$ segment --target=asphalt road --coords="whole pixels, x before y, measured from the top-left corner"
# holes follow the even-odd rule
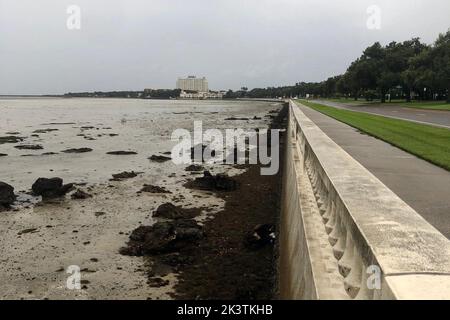
[[[301,106],[301,110],[333,140],[359,162],[402,199],[414,209],[431,224],[448,238],[450,238],[450,172],[373,137],[361,133],[357,130],[345,124],[307,107]],[[369,195],[360,195],[364,197]]]
[[[316,100],[312,101],[315,102],[332,107],[349,110],[374,114],[393,118],[406,120],[450,129],[450,111],[429,110],[410,108],[408,108],[396,105],[369,105],[357,106],[323,100]]]

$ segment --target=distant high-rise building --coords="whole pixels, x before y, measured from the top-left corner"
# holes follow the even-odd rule
[[[205,77],[201,78],[197,78],[196,76],[189,76],[186,78],[178,78],[176,85],[177,89],[182,89],[180,90],[187,91],[207,92],[209,91],[207,79]]]

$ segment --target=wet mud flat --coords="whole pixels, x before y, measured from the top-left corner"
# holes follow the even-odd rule
[[[276,175],[261,176],[261,165],[240,165],[239,168],[246,171],[231,178],[231,181],[223,182],[220,175],[216,177],[225,190],[214,190],[214,184],[200,183],[200,187],[214,191],[215,196],[223,200],[225,204],[223,209],[206,219],[200,228],[186,220],[175,220],[174,227],[179,232],[191,228],[196,236],[194,240],[191,236],[186,243],[181,242],[181,247],[171,248],[161,251],[154,251],[154,240],[146,243],[152,245],[149,252],[143,254],[147,260],[147,274],[153,286],[157,287],[166,285],[165,277],[173,272],[177,274],[177,282],[170,296],[175,299],[211,299],[256,300],[276,298],[276,267],[278,254],[276,245],[280,209],[282,166]],[[271,129],[285,129],[288,108],[284,107],[274,116],[270,125]],[[145,240],[130,241],[124,253],[128,254],[141,244],[145,245]],[[284,133],[280,138],[280,156],[284,152]],[[196,188],[196,184],[186,183],[187,188]],[[177,229],[184,224],[189,224],[186,229]],[[137,234],[146,230],[136,229]],[[208,172],[204,177],[212,179]],[[149,230],[150,236],[154,230]]]
[[[276,244],[281,196],[282,161],[280,161],[280,169],[276,175],[268,176],[261,175],[259,165],[247,165],[247,170],[234,178],[240,186],[239,190],[232,192],[220,192],[216,195],[225,201],[225,207],[210,220],[205,223],[205,241],[193,253],[193,262],[181,268],[178,283],[175,287],[176,291],[175,298],[182,299],[272,299],[276,297],[276,271],[277,255]],[[287,107],[283,107],[279,113],[273,118],[270,128],[275,129],[281,129],[286,128]],[[280,159],[282,159],[284,142],[283,133],[280,137]]]
[[[246,172],[233,178],[243,187],[239,192],[218,194],[225,202],[225,209],[215,214],[213,219],[207,221],[204,226],[205,238],[196,249],[185,254],[190,256],[191,262],[181,266],[179,270],[180,274],[173,297],[177,299],[237,299],[241,300],[268,299],[274,298],[276,258],[275,243],[270,242],[258,244],[252,244],[250,239],[259,226],[270,225],[276,227],[279,210],[279,180],[277,176],[261,176],[258,166],[249,166]]]
[[[42,108],[37,101],[0,101],[0,109],[4,115],[0,121],[0,135],[5,138],[0,145],[0,152],[6,156],[0,157],[0,180],[12,185],[17,198],[10,208],[0,211],[0,299],[165,299],[189,297],[183,289],[184,277],[193,272],[184,268],[193,268],[203,258],[197,255],[198,248],[210,248],[212,236],[208,225],[217,214],[223,211],[227,201],[240,192],[246,183],[239,175],[252,168],[245,166],[213,164],[199,166],[175,165],[170,159],[170,151],[174,143],[170,141],[170,133],[177,128],[191,129],[194,120],[203,120],[206,128],[267,128],[280,108],[281,103],[205,102],[165,102],[95,99],[79,99],[43,101]],[[194,235],[198,225],[202,235],[192,246],[166,255],[164,261],[154,256],[125,255],[120,252],[137,228],[164,223],[171,228],[179,213],[159,209],[168,203],[181,208],[181,217],[195,221],[180,223],[188,237]],[[222,174],[238,181],[240,185],[236,191],[198,190],[187,188],[186,183],[204,175],[203,171],[208,171],[215,177]],[[62,177],[65,187],[56,191],[57,197],[43,201],[33,193],[32,186],[39,177]],[[69,266],[79,266],[81,274],[81,288],[76,290],[68,289]],[[266,218],[249,222],[246,232],[254,229],[257,223],[270,223]],[[206,294],[195,294],[206,299],[214,297],[213,289]],[[268,246],[257,252],[272,249]],[[254,181],[260,178],[255,172]]]

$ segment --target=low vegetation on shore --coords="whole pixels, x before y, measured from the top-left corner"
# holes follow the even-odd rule
[[[430,45],[423,42],[418,38],[414,38],[401,42],[393,41],[386,45],[376,42],[364,50],[360,57],[351,63],[344,74],[338,75],[319,82],[300,82],[290,86],[259,88],[255,88],[249,91],[245,86],[238,91],[229,91],[224,98],[262,98],[295,97],[334,98],[349,98],[354,100],[371,101],[377,100],[383,103],[392,99],[400,99],[405,102],[416,101],[445,101],[450,104],[450,30],[439,35],[435,42]]]

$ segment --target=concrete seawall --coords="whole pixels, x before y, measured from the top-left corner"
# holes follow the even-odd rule
[[[327,136],[291,101],[290,105],[283,187],[282,212],[280,231],[280,297],[286,299],[450,299],[450,241],[440,233],[382,183]]]

